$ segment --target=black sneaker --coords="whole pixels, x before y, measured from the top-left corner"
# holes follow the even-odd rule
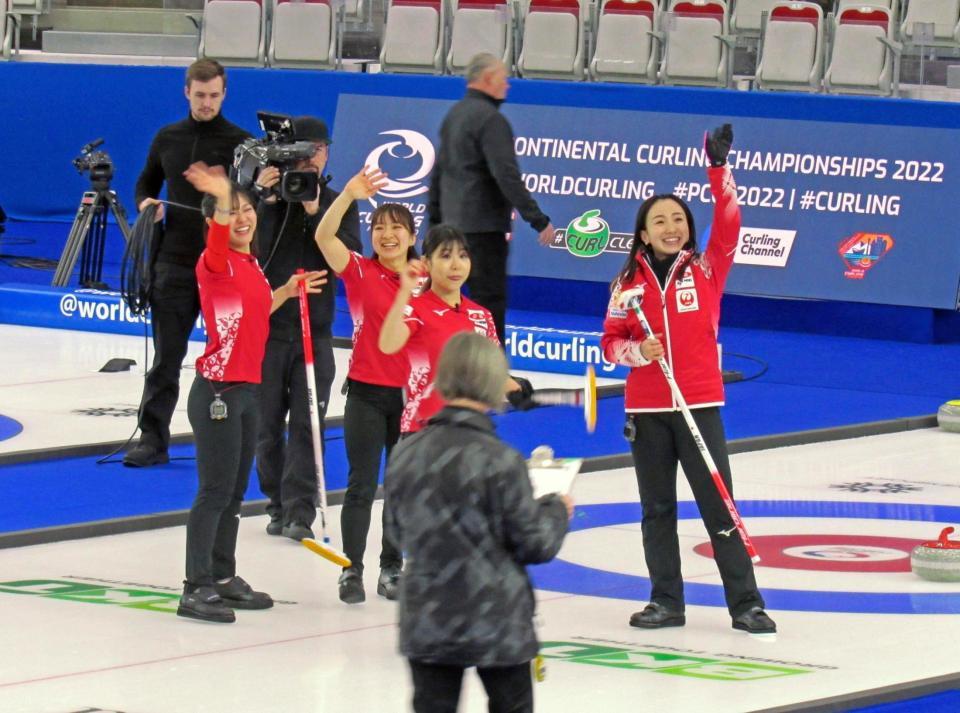
[[[123,465],[127,467],[141,468],[156,465],[165,464],[169,462],[169,456],[167,450],[162,450],[151,444],[141,442],[125,454],[123,460]]]
[[[737,616],[732,619],[732,627],[753,634],[769,634],[776,633],[777,629],[774,622],[761,607],[755,606],[746,612]]]
[[[282,535],[291,539],[298,541],[300,541],[306,538],[314,539],[314,534],[310,527],[300,522],[294,522],[283,526],[282,531]]]
[[[233,623],[235,619],[234,611],[228,607],[212,586],[202,586],[189,593],[184,593],[180,599],[176,614],[180,616],[205,621],[221,623]]]
[[[279,536],[283,534],[282,516],[278,513],[270,513],[270,520],[266,527],[266,533],[269,535]]]
[[[378,578],[377,591],[378,595],[384,596],[388,600],[396,600],[399,595],[399,582],[401,574],[401,568],[395,565],[384,567],[381,570]]]
[[[650,602],[642,611],[634,613],[631,617],[629,623],[632,627],[652,629],[670,627],[679,627],[685,625],[685,614],[680,611],[672,610],[657,602]]]
[[[235,576],[223,583],[214,583],[214,589],[227,606],[237,609],[254,610],[270,609],[274,603],[269,594],[255,591],[240,576]]]
[[[343,571],[338,580],[340,600],[346,603],[351,604],[361,603],[365,601],[365,593],[362,580],[362,575],[359,570],[354,567],[343,569]]]

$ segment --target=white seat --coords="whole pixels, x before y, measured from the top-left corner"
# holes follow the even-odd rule
[[[532,78],[580,80],[584,78],[584,11],[578,0],[531,0],[525,18],[523,32],[523,45],[517,64],[518,72],[525,77]]]
[[[884,6],[845,7],[836,19],[831,57],[824,78],[824,87],[827,92],[849,94],[868,94],[886,96],[896,92],[896,83],[898,72],[898,46],[891,41],[893,24],[890,10]]]
[[[452,74],[462,74],[471,58],[480,53],[488,53],[500,58],[508,69],[512,67],[513,41],[513,21],[511,7],[505,0],[459,0],[453,12],[451,42],[446,61],[447,71]]]
[[[605,0],[601,8],[597,28],[596,49],[590,64],[590,74],[593,79],[599,81],[653,83],[657,82],[657,73],[659,53],[659,40],[655,33],[658,27],[659,13],[657,5],[651,0]]]
[[[730,74],[729,61],[729,49],[732,39],[727,33],[728,21],[726,5],[722,0],[673,0],[669,15],[662,19],[664,42],[664,57],[660,73],[660,81],[669,84],[712,86],[728,87]]]
[[[951,46],[960,43],[960,0],[911,0],[907,6],[906,13],[900,29],[900,38],[906,42],[915,42],[914,31],[914,23],[934,23],[934,44]]]
[[[265,25],[262,5],[256,0],[206,0],[204,7],[198,56],[217,60],[225,64],[236,65],[263,65],[265,60]]]
[[[774,7],[781,0],[736,0],[730,18],[730,32],[740,37],[748,37],[759,38],[762,27],[762,16],[765,11],[768,15]]]
[[[307,67],[332,70],[336,65],[336,22],[328,0],[274,0],[272,27],[268,59],[270,66],[281,67]]]
[[[439,74],[443,73],[444,4],[443,0],[391,0],[387,14],[383,44],[380,57],[381,67],[384,72],[405,72]]]
[[[0,39],[2,39],[2,54],[4,58],[9,58],[12,54],[18,54],[20,49],[20,33],[24,18],[29,17],[32,23],[33,36],[36,40],[37,24],[37,18],[45,12],[45,0],[0,0],[2,3],[3,16],[0,22]]]
[[[772,9],[764,30],[762,50],[755,78],[758,89],[772,89],[816,92],[820,91],[823,71],[823,18],[820,6],[810,2],[789,2],[775,5]]]

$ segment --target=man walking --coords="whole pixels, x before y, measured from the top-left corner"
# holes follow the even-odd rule
[[[516,208],[522,218],[538,233],[540,245],[548,245],[554,237],[554,227],[524,186],[514,151],[514,139],[511,126],[499,110],[509,89],[506,66],[491,54],[481,53],[471,59],[466,69],[467,93],[445,117],[440,130],[440,146],[430,185],[428,211],[430,225],[445,223],[454,225],[466,235],[472,262],[471,272],[467,283],[471,298],[492,312],[501,344],[505,343],[504,326],[506,305],[508,244],[506,234],[511,231],[512,210]]]

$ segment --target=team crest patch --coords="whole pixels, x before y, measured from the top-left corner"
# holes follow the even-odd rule
[[[695,311],[699,309],[697,289],[683,289],[676,292],[677,306],[677,310],[681,313]]]

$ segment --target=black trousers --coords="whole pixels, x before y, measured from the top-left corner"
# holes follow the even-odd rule
[[[154,267],[154,281],[151,299],[151,320],[155,352],[152,366],[146,375],[139,415],[139,425],[142,431],[141,442],[164,451],[168,449],[170,438],[170,422],[179,397],[179,381],[182,362],[187,352],[189,337],[200,311],[199,297],[194,267],[158,261]]]
[[[344,418],[344,437],[349,468],[348,483],[341,514],[341,529],[345,554],[361,572],[371,517],[371,511],[378,484],[382,454],[385,448],[387,460],[399,438],[400,420],[403,409],[402,388],[373,385],[349,379]],[[381,542],[380,567],[402,566],[402,555],[384,533]]]
[[[308,526],[312,524],[316,516],[318,486],[316,477],[307,391],[306,372],[302,341],[270,338],[267,343],[263,366],[260,393],[261,424],[256,451],[260,490],[270,499],[266,511],[273,517],[280,517],[284,524],[299,522]],[[317,400],[322,430],[335,371],[332,341],[329,337],[313,338]]]
[[[630,414],[636,428],[636,437],[631,446],[638,482],[643,513],[642,528],[644,554],[652,585],[650,600],[677,611],[685,609],[677,521],[677,463],[682,465],[709,535],[724,588],[727,607],[732,616],[737,616],[755,606],[765,606],[758,590],[751,560],[705,465],[681,413],[677,412]],[[724,430],[719,407],[693,409],[694,419],[729,491],[733,495],[731,474]]]
[[[505,314],[507,302],[507,262],[509,251],[509,244],[504,233],[490,232],[486,233],[467,233],[466,237],[471,258],[471,269],[467,284],[471,299],[488,309],[494,318],[497,333],[501,343],[505,344]]]
[[[410,659],[409,663],[411,670],[414,688],[413,709],[415,713],[456,713],[461,689],[464,667],[429,664]],[[532,679],[529,662],[515,666],[482,668],[476,669],[488,696],[490,713],[533,713]]]
[[[188,397],[188,416],[194,433],[199,484],[198,491],[188,517],[186,553],[186,583],[194,587],[212,584],[214,580],[231,577],[236,574],[235,554],[241,504],[247,487],[254,456],[259,416],[257,385],[240,382],[212,382],[197,374]],[[211,420],[210,407],[216,390],[227,405],[227,419]]]

